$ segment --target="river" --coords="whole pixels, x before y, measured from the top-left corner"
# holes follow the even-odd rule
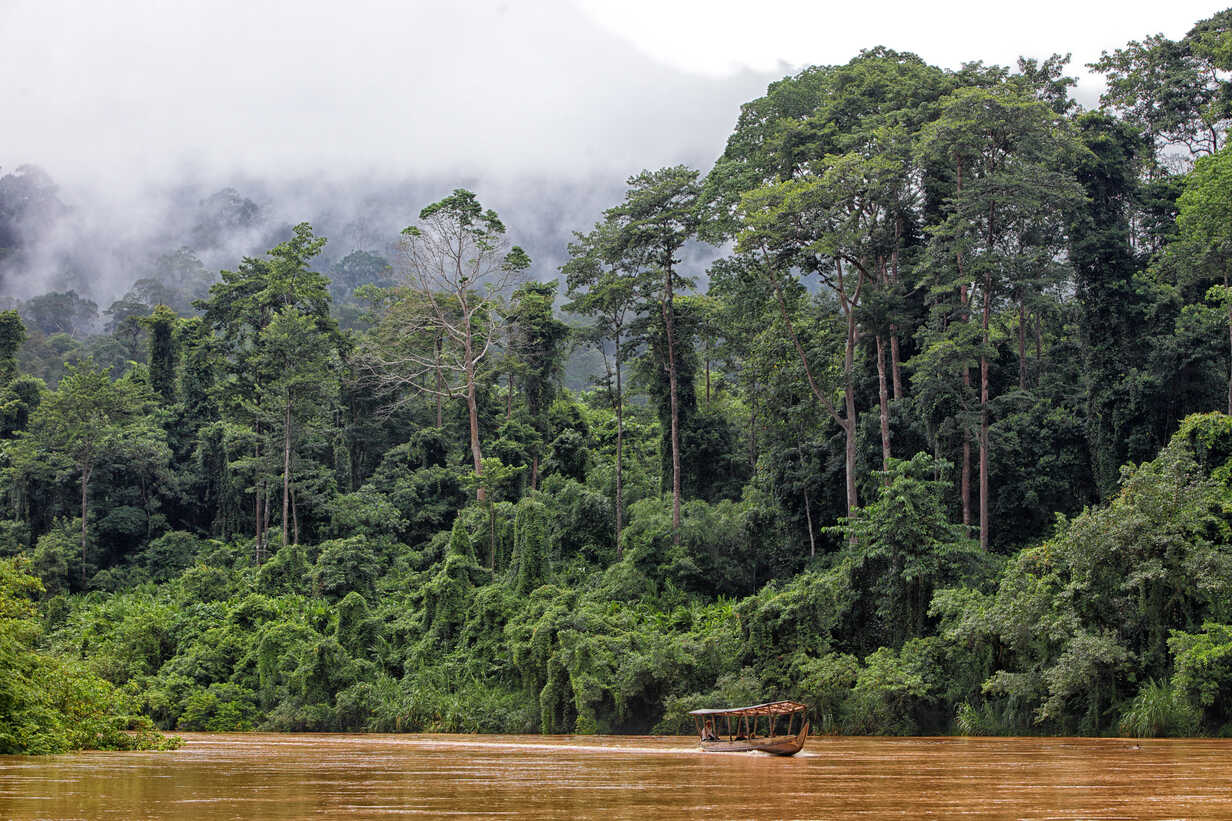
[[[693,819],[702,818],[805,819],[1232,819],[1232,740],[1191,740],[919,738],[811,738],[804,752],[793,758],[699,752],[690,738],[617,737],[287,734],[185,734],[181,750],[157,753],[86,753],[46,757],[0,756],[0,819],[277,819],[330,818]]]

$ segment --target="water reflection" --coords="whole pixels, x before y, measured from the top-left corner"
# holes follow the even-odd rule
[[[199,819],[348,817],[357,818],[421,817],[666,819],[721,818],[1221,819],[1232,817],[1232,741],[1206,740],[1136,742],[1110,739],[884,739],[812,738],[803,754],[790,759],[751,754],[701,753],[688,738],[495,736],[226,735],[188,734],[183,749],[168,753],[90,753],[42,758],[0,757],[0,819]]]

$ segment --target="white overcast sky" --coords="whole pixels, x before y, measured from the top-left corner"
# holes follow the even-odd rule
[[[971,59],[1011,65],[1017,56],[1074,52],[1073,73],[1106,50],[1157,31],[1176,38],[1223,6],[1206,2],[885,2],[670,0],[332,0],[0,0],[0,172],[23,163],[39,164],[61,181],[107,184],[125,180],[242,174],[270,177],[448,174],[580,178],[596,174],[626,175],[643,168],[684,161],[704,168],[717,156],[743,102],[762,94],[766,82],[809,64],[844,63],[862,48],[883,44],[949,68]],[[1089,102],[1098,92],[1096,81],[1086,78],[1080,95]]]

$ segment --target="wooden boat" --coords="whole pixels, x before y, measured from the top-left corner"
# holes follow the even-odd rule
[[[809,724],[805,715],[806,705],[792,701],[779,701],[745,707],[718,709],[700,709],[689,712],[694,717],[699,737],[699,746],[704,750],[714,752],[742,752],[757,751],[783,756],[792,756],[802,749],[808,734]]]

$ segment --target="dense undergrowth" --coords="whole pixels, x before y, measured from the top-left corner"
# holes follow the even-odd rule
[[[1228,548],[1232,419],[1193,417],[1156,460],[1128,472],[1112,503],[1058,522],[1053,537],[1000,561],[959,537],[935,501],[935,464],[926,456],[895,464],[877,498],[843,532],[854,540],[789,580],[773,581],[747,597],[715,596],[706,580],[714,559],[709,533],[753,539],[750,503],[689,504],[680,547],[671,546],[669,512],[657,499],[634,505],[624,559],[613,563],[562,560],[558,545],[569,535],[544,512],[578,489],[562,481],[496,510],[497,537],[507,558],[491,571],[476,560],[490,539],[488,516],[472,507],[420,551],[375,530],[352,535],[345,553],[333,543],[282,548],[262,567],[252,565],[250,547],[171,533],[150,545],[160,555],[173,550],[184,569],[161,582],[138,581],[122,590],[50,597],[43,604],[49,655],[28,656],[32,686],[68,665],[84,673],[72,698],[120,699],[168,730],[535,732],[688,732],[690,708],[782,698],[802,699],[822,732],[888,734],[1227,733],[1232,719],[1232,549]],[[147,579],[142,555],[114,575]],[[33,750],[79,745],[80,739],[59,735]],[[8,586],[38,587],[9,566]],[[28,611],[22,629],[37,630]]]

